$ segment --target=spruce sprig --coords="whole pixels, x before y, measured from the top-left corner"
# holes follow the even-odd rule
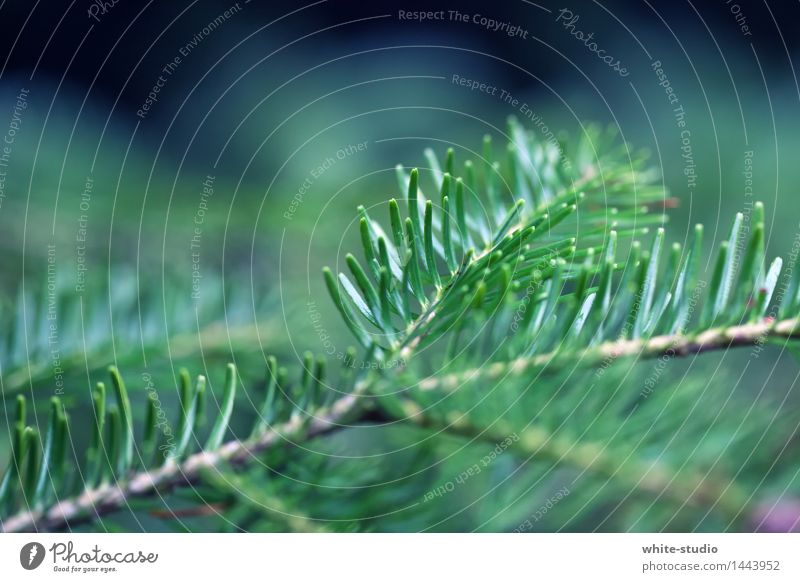
[[[494,442],[512,432],[520,436],[513,449],[545,474],[566,467],[643,502],[653,496],[719,516],[728,527],[744,528],[759,495],[758,484],[739,477],[735,467],[684,467],[674,451],[701,447],[707,429],[715,423],[710,405],[687,426],[676,427],[695,394],[684,389],[675,404],[660,393],[630,394],[617,372],[624,361],[685,355],[746,345],[757,351],[766,341],[793,342],[799,334],[800,274],[776,259],[766,264],[764,206],[755,205],[746,233],[744,215],[737,215],[728,240],[721,244],[710,281],[699,270],[704,251],[700,225],[687,249],[669,241],[660,210],[668,200],[642,156],[615,142],[613,132],[590,128],[573,148],[538,140],[512,119],[504,158],[496,158],[491,138],[484,139],[481,158],[459,162],[452,148],[441,161],[428,150],[426,171],[398,169],[406,216],[396,198],[389,201],[388,222],[383,225],[359,207],[363,263],[352,254],[345,257],[349,274],[324,271],[325,283],[336,307],[368,359],[388,360],[399,355],[410,365],[396,369],[354,370],[356,351],[352,349],[336,374],[329,373],[324,359],[307,354],[298,372],[291,374],[270,356],[256,420],[240,434],[229,426],[235,418],[237,385],[250,397],[253,383],[239,377],[233,364],[227,367],[222,395],[206,429],[211,387],[205,378],[180,371],[180,408],[168,435],[164,432],[155,400],[147,398],[143,423],[136,425],[132,411],[135,405],[117,368],[109,368],[115,404],[108,404],[106,386],[100,382],[92,394],[92,439],[84,458],[69,458],[66,445],[70,431],[67,411],[58,398],[52,399],[43,437],[29,421],[25,397],[17,396],[10,460],[0,483],[0,516],[3,531],[57,530],[113,512],[135,500],[193,483],[220,484],[220,472],[228,475],[265,451],[284,449],[374,416],[464,438]],[[650,454],[666,434],[680,434],[680,442],[655,460]],[[297,511],[298,519],[280,522],[304,531],[318,529],[305,511]],[[781,456],[780,434],[763,446],[768,455]],[[737,437],[736,414],[729,423],[714,429]],[[593,498],[576,496],[570,502],[590,508]],[[650,226],[660,227],[647,239]]]

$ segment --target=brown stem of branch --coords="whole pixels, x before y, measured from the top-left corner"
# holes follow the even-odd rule
[[[170,461],[155,469],[134,474],[127,480],[85,491],[78,497],[67,499],[43,511],[26,511],[11,517],[0,524],[0,532],[48,531],[61,530],[115,511],[123,507],[129,499],[150,497],[173,488],[198,481],[203,471],[217,466],[221,463],[242,464],[252,457],[283,442],[295,442],[308,439],[333,431],[357,415],[360,408],[360,391],[358,387],[354,392],[335,401],[329,409],[319,412],[307,423],[298,417],[271,429],[261,435],[246,441],[229,441],[213,451],[203,451],[190,456],[180,463]]]
[[[366,386],[360,386],[353,393],[338,400],[326,411],[320,413],[306,425],[300,418],[295,418],[253,439],[245,441],[229,441],[216,450],[196,453],[180,463],[170,462],[156,469],[135,474],[128,480],[86,491],[78,497],[65,500],[43,511],[22,512],[0,523],[0,532],[11,532],[59,530],[121,509],[127,499],[148,497],[198,480],[202,471],[215,467],[221,462],[240,464],[257,454],[289,439],[304,440],[332,431],[342,423],[357,417],[361,392]],[[778,322],[768,321],[705,331],[695,336],[659,336],[647,339],[610,342],[585,350],[578,356],[570,355],[571,362],[578,361],[587,367],[622,357],[656,357],[668,353],[680,356],[744,345],[760,346],[769,338],[800,338],[800,319],[791,319]],[[509,374],[516,375],[557,360],[561,354],[555,352],[532,357],[497,363],[460,373],[425,379],[419,385],[424,390],[454,390],[468,380],[498,378]],[[556,447],[555,453],[604,473],[620,470],[599,457],[590,459],[590,445],[570,446],[569,452]],[[657,467],[638,467],[635,472],[640,478],[636,483],[643,489],[653,492],[666,490],[667,476]],[[718,489],[704,481],[695,483],[689,480],[687,485],[670,489],[685,499],[711,500]],[[523,449],[531,453],[540,449],[543,443],[541,434],[530,430],[521,441]],[[464,431],[474,435],[475,429],[465,425],[452,424],[446,428],[452,432]],[[726,495],[732,507],[738,502],[737,495]],[[491,431],[490,438],[495,438],[495,431]]]
[[[568,357],[571,364],[588,367],[610,363],[619,358],[628,357],[652,358],[664,355],[681,356],[748,345],[759,347],[770,338],[800,338],[800,319],[790,319],[777,322],[768,321],[708,330],[694,336],[674,335],[657,336],[648,339],[626,340],[609,342],[584,350],[578,354],[563,355],[558,352],[552,352],[531,357],[519,358],[505,362],[499,362],[457,373],[428,378],[420,382],[419,387],[424,390],[438,390],[453,391],[466,382],[480,379],[489,380],[522,374],[530,370],[556,362],[562,357]]]

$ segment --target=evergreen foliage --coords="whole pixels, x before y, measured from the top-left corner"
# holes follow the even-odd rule
[[[779,259],[767,260],[763,204],[736,216],[727,240],[719,245],[708,281],[704,277],[703,229],[698,224],[687,246],[668,242],[662,210],[672,204],[643,153],[633,152],[610,131],[590,126],[575,143],[542,142],[511,119],[507,145],[499,147],[486,137],[481,152],[462,162],[451,148],[441,160],[426,150],[427,169],[396,169],[402,196],[389,201],[387,220],[380,222],[360,206],[361,257],[346,255],[347,273],[322,273],[333,303],[359,345],[330,371],[325,359],[307,353],[300,365],[285,367],[270,356],[264,379],[242,378],[232,363],[224,371],[223,390],[212,390],[205,377],[180,370],[180,402],[168,435],[163,431],[156,399],[131,398],[118,368],[109,368],[110,391],[100,382],[91,396],[92,439],[84,454],[69,447],[72,416],[58,397],[52,398],[45,426],[30,421],[21,381],[4,384],[5,399],[16,398],[10,458],[0,486],[0,515],[4,531],[59,530],[84,522],[105,523],[103,517],[174,490],[208,520],[196,527],[301,531],[463,529],[504,530],[769,529],[770,516],[785,509],[774,501],[800,495],[796,466],[798,416],[776,399],[710,383],[694,375],[660,387],[663,365],[642,369],[636,362],[647,357],[662,363],[677,357],[747,345],[759,351],[766,342],[794,345],[800,298],[799,274]],[[444,459],[461,459],[446,466],[478,467],[448,499],[455,475],[438,475],[433,469]],[[12,320],[1,354],[19,370],[37,355],[19,353]],[[390,454],[373,451],[361,436],[376,426],[399,445]],[[244,396],[260,412],[244,431],[229,429]],[[531,522],[531,507],[544,506],[560,490],[557,507]],[[192,513],[175,500],[166,511],[179,524]],[[335,499],[319,494],[319,487],[336,489]],[[87,354],[103,354],[101,337]],[[347,456],[353,449],[361,451],[358,464]],[[169,316],[180,322],[186,313],[177,309]],[[484,512],[471,506],[493,499]]]

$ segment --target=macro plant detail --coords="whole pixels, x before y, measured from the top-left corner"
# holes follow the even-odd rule
[[[558,503],[571,507],[568,520],[551,511],[536,521],[546,530],[586,529],[583,517],[598,503],[609,510],[597,528],[640,527],[656,522],[662,528],[779,529],[791,504],[778,503],[760,488],[766,470],[795,497],[793,432],[797,417],[774,418],[768,398],[748,403],[740,394],[692,377],[669,390],[658,387],[659,367],[646,374],[632,367],[640,360],[658,361],[725,349],[758,350],[767,342],[795,349],[800,286],[794,265],[767,258],[764,207],[757,203],[748,217],[740,213],[714,255],[710,280],[700,278],[707,253],[699,224],[685,247],[666,238],[664,209],[673,205],[642,153],[634,152],[611,131],[589,125],[579,139],[558,144],[540,140],[511,118],[504,148],[485,138],[479,154],[425,152],[427,167],[396,170],[402,196],[389,200],[385,223],[358,207],[361,256],[345,255],[346,273],[322,272],[333,304],[359,345],[329,371],[326,359],[307,352],[299,365],[286,367],[269,356],[263,378],[242,377],[234,364],[208,373],[224,376],[221,390],[212,390],[205,375],[179,370],[180,406],[168,416],[152,393],[132,393],[115,365],[92,391],[90,412],[79,420],[60,396],[51,397],[46,418],[29,409],[22,381],[3,388],[16,394],[10,459],[0,482],[0,517],[3,531],[58,531],[95,521],[167,493],[185,491],[206,514],[223,516],[231,510],[230,487],[247,492],[244,512],[269,503],[268,519],[278,528],[302,531],[370,529],[358,520],[318,518],[311,490],[291,491],[257,460],[266,455],[303,465],[305,444],[331,439],[344,428],[364,424],[402,425],[445,443],[506,443],[489,460],[508,457],[527,473],[509,496],[543,496],[557,477],[570,476],[570,494]],[[748,425],[772,427],[749,459],[734,459],[738,445],[749,443]],[[244,394],[259,412],[244,432],[229,428]],[[75,421],[91,424],[91,440],[84,452],[68,446]],[[685,463],[675,450],[694,450],[693,463]],[[641,378],[642,392],[630,392],[630,378]],[[487,520],[486,529],[513,529]],[[358,361],[404,365],[355,366]],[[435,513],[420,522],[435,526]],[[271,474],[259,485],[258,471]],[[659,452],[666,437],[674,444]],[[424,456],[408,463],[431,463]],[[62,366],[81,365],[65,358]]]

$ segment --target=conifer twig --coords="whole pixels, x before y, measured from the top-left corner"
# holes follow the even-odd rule
[[[118,484],[102,486],[82,493],[79,497],[67,499],[49,508],[46,512],[30,511],[14,515],[2,524],[2,531],[9,532],[57,530],[120,509],[128,499],[147,497],[183,484],[197,481],[201,472],[212,469],[223,461],[237,464],[290,438],[306,439],[335,430],[344,421],[357,419],[361,394],[367,387],[363,382],[350,394],[339,399],[328,410],[317,414],[306,427],[300,417],[295,417],[249,441],[231,440],[214,450],[196,453],[181,463],[169,463],[154,470],[141,472]],[[570,359],[588,366],[623,357],[655,357],[667,353],[680,356],[738,346],[757,345],[769,338],[787,338],[800,336],[800,320],[790,319],[777,322],[769,321],[709,330],[693,336],[669,335],[647,339],[610,342],[585,350],[581,357]],[[496,378],[509,374],[520,374],[558,359],[557,352],[491,364],[483,368],[423,380],[419,386],[424,390],[454,390],[467,380]],[[681,481],[680,487],[667,486],[666,475],[657,467],[643,468],[639,472],[629,469],[639,488],[654,492],[668,490],[684,499],[709,500],[713,495],[709,483],[696,480]],[[567,452],[554,443],[548,446],[551,454],[610,475],[614,468],[604,460],[591,445],[576,445]],[[531,428],[521,440],[519,446],[529,453],[540,450],[548,439]],[[445,428],[451,432],[474,435],[480,432],[466,423],[455,423]],[[484,432],[482,438],[494,438],[500,429]]]
[[[360,390],[358,386],[352,393],[338,399],[326,410],[321,411],[306,423],[300,416],[296,416],[252,439],[244,441],[234,440],[228,441],[213,451],[202,451],[190,456],[180,463],[169,463],[152,470],[139,472],[116,484],[103,486],[83,492],[80,496],[63,500],[44,511],[25,511],[9,518],[0,524],[0,531],[7,533],[31,531],[43,532],[63,529],[115,511],[125,506],[129,499],[150,497],[178,486],[197,481],[204,471],[214,470],[222,461],[236,465],[244,463],[251,457],[289,440],[305,440],[333,431],[355,416],[360,404]]]
[[[761,322],[706,330],[694,335],[665,335],[641,339],[606,342],[595,347],[588,348],[577,354],[572,353],[567,357],[580,366],[589,367],[625,357],[652,358],[667,354],[674,357],[744,346],[759,346],[772,338],[800,338],[800,319],[794,318],[776,322],[765,320]],[[537,367],[542,367],[558,360],[560,353],[556,351],[529,357],[523,357],[505,362],[497,362],[462,372],[427,378],[419,382],[420,389],[453,391],[467,381],[482,379],[492,379],[522,374]]]

